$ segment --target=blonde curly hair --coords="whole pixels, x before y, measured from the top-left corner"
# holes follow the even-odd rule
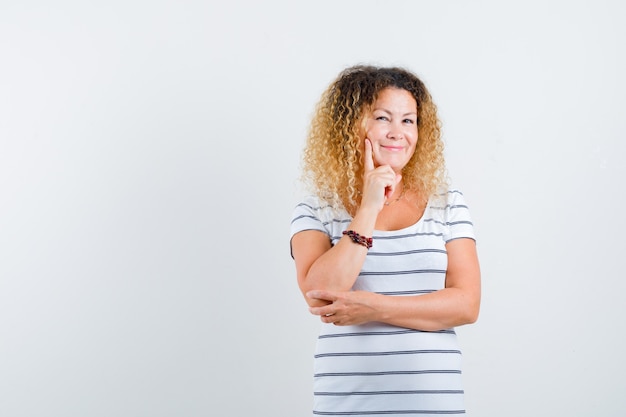
[[[437,108],[423,82],[408,70],[397,67],[381,67],[358,65],[344,69],[323,93],[312,118],[302,158],[303,166],[302,181],[323,199],[333,206],[343,206],[349,213],[354,214],[359,205],[363,171],[362,154],[363,138],[361,133],[372,106],[385,88],[396,88],[408,91],[415,98],[417,105],[417,114],[418,139],[415,153],[402,171],[404,189],[414,191],[424,200],[436,195],[447,186],[445,178],[444,147],[441,138],[441,126],[437,114]]]

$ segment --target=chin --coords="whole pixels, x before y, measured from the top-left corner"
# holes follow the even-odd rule
[[[383,161],[380,162],[383,162],[379,165],[388,165],[397,171],[403,169],[405,165],[406,167],[407,161],[387,160]]]

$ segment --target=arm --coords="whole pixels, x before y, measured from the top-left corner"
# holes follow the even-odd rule
[[[343,236],[335,246],[331,246],[330,238],[322,232],[314,230],[306,230],[294,235],[291,242],[293,256],[295,260],[298,284],[307,302],[311,306],[327,305],[327,301],[312,299],[306,296],[307,292],[314,289],[322,289],[332,291],[349,291],[357,278],[367,253],[366,247],[353,243],[349,237]],[[377,213],[368,213],[361,210],[354,219],[349,228],[369,237],[373,231]]]
[[[480,269],[474,240],[464,238],[451,241],[446,245],[448,256],[448,268],[446,274],[446,284],[444,289],[429,294],[417,296],[388,296],[366,292],[345,292],[311,291],[308,297],[325,301],[327,305],[323,307],[314,307],[310,309],[313,314],[320,315],[323,322],[345,325],[359,324],[371,321],[376,321],[413,329],[429,331],[440,330],[475,322],[479,314],[480,300]]]
[[[367,253],[367,248],[355,243],[347,236],[343,236],[333,247],[327,235],[319,231],[308,230],[299,232],[293,236],[291,241],[293,257],[296,265],[298,284],[309,306],[320,306],[328,304],[326,300],[312,299],[306,295],[311,290],[349,291],[356,280],[361,269]],[[372,153],[371,141],[366,140],[364,151],[364,188],[362,201],[348,228],[364,236],[371,237],[374,229],[377,217],[382,208],[387,197],[393,193],[395,187],[401,179],[388,165],[375,168]]]

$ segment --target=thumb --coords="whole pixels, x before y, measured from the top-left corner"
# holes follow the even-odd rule
[[[321,300],[332,301],[331,302],[336,300],[336,296],[333,295],[332,292],[323,290],[311,290],[306,293],[306,296],[311,299],[317,299]]]

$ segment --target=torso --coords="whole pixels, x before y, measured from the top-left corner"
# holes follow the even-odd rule
[[[431,332],[399,327],[377,322],[370,322],[360,325],[338,326],[328,323],[322,323],[314,354],[314,415],[320,415],[464,415],[461,353],[454,329]],[[373,246],[369,251],[353,287],[353,291],[365,291],[396,297],[425,295],[445,288],[447,260],[446,242],[459,238],[474,238],[473,228],[467,207],[459,190],[447,191],[445,199],[437,200],[433,198],[426,208],[416,205],[417,198],[401,199],[382,209],[373,235]],[[292,218],[291,236],[302,231],[315,230],[327,234],[333,246],[338,243],[353,219],[345,209],[336,209],[314,195],[297,205]]]

